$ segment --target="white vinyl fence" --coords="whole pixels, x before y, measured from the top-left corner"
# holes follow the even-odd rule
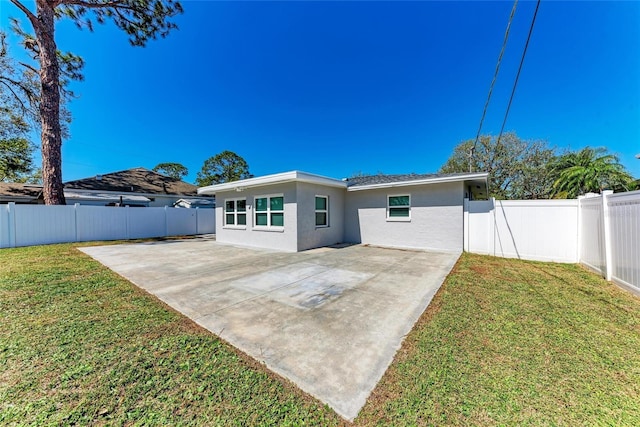
[[[215,233],[215,209],[184,209],[168,207],[144,208],[87,206],[81,205],[65,206],[21,205],[9,204],[0,206],[0,248],[69,242],[145,238]]]
[[[581,262],[603,275],[606,279],[614,282],[635,292],[640,294],[640,191],[613,194],[608,190],[601,195],[580,199],[581,211],[581,233],[583,237],[580,244]]]
[[[608,190],[601,195],[593,195],[573,200],[489,201],[464,201],[464,250],[468,252],[532,260],[574,263],[579,262],[603,275],[607,279],[640,294],[640,191],[613,194]]]
[[[487,201],[465,201],[465,235],[464,250],[470,252],[511,258],[572,263],[578,262],[578,200],[515,200],[505,201],[492,199]]]

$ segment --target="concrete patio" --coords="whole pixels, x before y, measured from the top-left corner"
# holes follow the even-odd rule
[[[391,362],[405,335],[410,331],[457,260],[459,254],[401,250],[356,245],[338,248],[323,248],[297,253],[250,249],[220,244],[210,240],[184,240],[81,248],[83,251],[246,353],[266,364],[268,368],[294,382],[303,390],[325,402],[346,419],[353,421]]]

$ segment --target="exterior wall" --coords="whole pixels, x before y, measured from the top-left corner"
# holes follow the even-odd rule
[[[297,199],[296,184],[292,182],[245,189],[241,192],[233,191],[221,191],[216,194],[217,205],[216,209],[216,240],[220,242],[255,247],[275,249],[294,252],[298,250],[297,241],[297,208],[296,203]],[[282,231],[260,230],[254,229],[254,198],[263,195],[284,194],[284,226]],[[247,208],[247,223],[245,228],[236,227],[224,226],[225,216],[225,199],[246,198]]]
[[[462,182],[409,186],[402,188],[390,188],[347,192],[345,215],[345,241],[349,242],[387,246],[461,252],[463,248],[463,202],[464,191]],[[387,221],[387,195],[411,194],[411,219],[407,222]]]
[[[344,217],[345,189],[305,183],[297,183],[298,240],[297,249],[300,251],[313,248],[332,245],[343,242],[344,236]],[[322,196],[328,196],[328,227],[316,227],[315,222],[315,195]]]

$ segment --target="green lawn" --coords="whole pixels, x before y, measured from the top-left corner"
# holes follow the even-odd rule
[[[331,410],[238,351],[75,249],[76,245],[47,246],[0,250],[0,424],[17,425],[311,425],[345,424]],[[465,254],[408,338],[354,425],[640,425],[640,300],[577,266],[516,261]]]

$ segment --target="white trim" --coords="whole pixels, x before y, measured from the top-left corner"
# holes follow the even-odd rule
[[[468,174],[452,176],[439,177],[405,181],[394,182],[356,186],[347,188],[347,191],[357,191],[373,189],[388,188],[422,185],[443,183],[467,181],[477,179],[487,179],[489,173],[471,173],[473,174]]]
[[[161,197],[169,197],[171,198],[176,197],[186,199],[201,199],[205,198],[214,199],[214,197],[201,196],[197,195],[189,195],[182,193],[146,193],[126,191],[96,190],[98,189],[87,189],[71,188],[65,187],[63,191],[67,191],[84,194],[102,193],[106,194],[123,195],[127,194],[154,198]]]
[[[387,222],[411,222],[411,194],[407,193],[401,194],[387,194],[386,196],[387,200],[386,219]],[[409,197],[409,202],[408,206],[406,206],[409,210],[407,217],[390,217],[390,210],[396,208],[406,208],[403,206],[397,206],[391,207],[389,204],[389,199],[392,197]]]
[[[329,217],[329,196],[327,195],[315,195],[314,200],[314,218],[315,228],[327,228],[330,226]],[[325,216],[326,223],[323,225],[318,225],[316,222],[316,214],[319,213],[325,213],[326,217]],[[325,205],[325,210],[320,209],[322,210],[317,209],[316,204],[316,198],[324,198],[326,202]]]
[[[302,182],[340,188],[347,188],[347,183],[341,180],[308,173],[299,171],[292,171],[253,178],[208,186],[202,187],[198,189],[198,194],[214,195],[219,191],[226,191],[233,190],[241,192],[245,189],[288,182]]]
[[[284,226],[275,226],[271,225],[271,213],[282,213],[283,217],[283,225],[284,223],[284,216],[285,208],[284,193],[274,193],[276,194],[255,195],[253,199],[252,220],[253,225],[252,230],[259,231],[284,231]],[[277,198],[280,197],[283,199],[283,203],[282,210],[271,210],[271,198]],[[266,211],[257,211],[257,199],[267,199]],[[256,216],[259,214],[267,214],[267,225],[257,225],[257,221]]]

